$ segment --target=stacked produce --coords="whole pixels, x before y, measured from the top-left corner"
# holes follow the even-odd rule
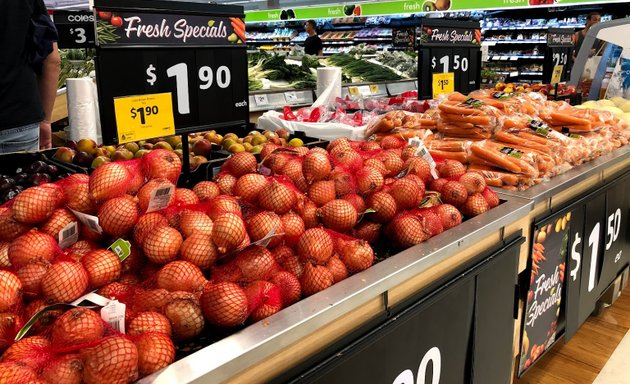
[[[373,137],[380,141],[392,137],[406,140],[414,136],[424,140],[429,151],[435,158],[456,160],[468,165],[469,170],[482,173],[488,185],[522,190],[562,173],[575,166],[627,144],[630,137],[630,130],[621,108],[610,106],[611,101],[595,104],[599,109],[586,108],[593,104],[574,107],[562,101],[551,101],[539,93],[510,93],[491,91],[476,91],[467,96],[457,93],[453,93],[431,103],[434,108],[420,113],[401,111],[391,111],[371,121],[366,132],[367,137]],[[615,100],[621,107],[626,107],[626,101],[620,98]]]
[[[0,377],[55,382],[62,376],[89,383],[127,382],[161,369],[175,360],[175,344],[197,338],[205,329],[232,328],[263,319],[374,264],[378,242],[386,238],[400,249],[412,246],[462,222],[462,216],[476,216],[499,204],[496,194],[489,190],[480,174],[466,173],[463,164],[452,160],[440,162],[434,171],[426,159],[415,154],[419,149],[402,141],[354,142],[338,138],[326,148],[294,148],[265,143],[260,166],[250,152],[237,153],[227,160],[214,181],[202,181],[191,190],[175,187],[182,163],[173,152],[158,148],[138,159],[104,163],[89,176],[77,174],[56,182],[31,187],[0,208],[0,288],[0,347],[3,351]],[[126,305],[122,323],[103,322],[96,310],[50,304],[71,303],[92,290]],[[12,342],[22,325],[37,312],[39,317],[19,342]],[[116,238],[129,241],[129,252],[123,252]]]

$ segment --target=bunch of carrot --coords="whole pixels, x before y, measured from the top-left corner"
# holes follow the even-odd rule
[[[603,111],[598,111],[590,109],[580,109],[564,104],[560,104],[554,109],[540,115],[552,129],[559,131],[564,131],[568,130],[571,133],[587,133],[599,130],[606,125],[612,125],[616,124],[614,115],[609,112]]]
[[[436,119],[431,114],[406,112],[400,110],[396,110],[387,113],[371,122],[366,131],[366,137],[369,137],[375,134],[387,134],[395,130],[406,129],[404,130],[423,129],[428,129],[432,130],[436,129],[437,123]]]
[[[453,140],[444,139],[442,140],[435,140],[425,143],[432,157],[436,158],[445,159],[456,160],[466,164],[469,162],[469,156],[468,151],[472,142],[468,140],[463,140],[451,139]]]
[[[486,105],[479,100],[473,99],[462,99],[463,95],[455,93],[448,96],[450,98],[437,106],[440,111],[440,121],[437,125],[438,131],[448,136],[470,139],[487,139],[491,137],[494,130],[496,119],[496,113],[490,113],[494,108]]]
[[[242,42],[245,42],[246,40],[245,28],[245,24],[243,20],[239,18],[231,17],[230,18],[231,24],[233,28],[234,32],[239,38]]]

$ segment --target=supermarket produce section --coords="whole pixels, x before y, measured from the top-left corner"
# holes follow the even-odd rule
[[[569,341],[588,317],[614,302],[630,277],[630,96],[624,76],[630,42],[609,43],[592,78],[572,74],[573,29],[589,21],[578,9],[560,10],[553,20],[541,19],[533,9],[518,17],[469,10],[457,1],[424,1],[422,14],[383,15],[380,10],[407,6],[405,2],[364,3],[245,12],[242,6],[145,0],[96,0],[93,9],[79,13],[55,11],[52,18],[59,26],[62,66],[55,114],[56,128],[54,149],[0,155],[0,382],[93,383],[455,383],[501,384],[523,377],[559,340]],[[318,21],[325,57],[309,57],[293,44],[305,42],[304,22],[319,11],[330,15]],[[612,6],[584,41],[595,45],[607,23],[622,30],[630,25],[626,19],[611,20],[623,8]],[[95,42],[77,41],[74,30],[93,28]],[[83,86],[85,103],[77,103],[78,87]],[[547,6],[532,0],[523,7]]]

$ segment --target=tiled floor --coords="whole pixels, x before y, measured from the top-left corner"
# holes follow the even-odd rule
[[[604,309],[598,317],[590,317],[568,343],[561,341],[520,379],[513,381],[517,384],[630,384],[630,287],[627,287],[612,307]]]

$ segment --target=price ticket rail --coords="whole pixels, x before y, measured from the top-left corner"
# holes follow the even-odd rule
[[[335,346],[336,342],[370,325],[385,320],[390,309],[400,305],[416,294],[445,284],[444,279],[450,274],[454,274],[468,264],[478,262],[479,256],[487,250],[500,244],[516,232],[508,233],[504,228],[518,218],[526,217],[531,210],[531,203],[514,197],[499,206],[423,243],[392,256],[368,269],[297,303],[266,319],[250,326],[175,363],[161,371],[143,379],[140,383],[185,383],[189,382],[234,383],[244,382],[253,383],[272,382],[282,376],[287,381],[286,373],[322,351]],[[427,351],[417,351],[421,354]]]

